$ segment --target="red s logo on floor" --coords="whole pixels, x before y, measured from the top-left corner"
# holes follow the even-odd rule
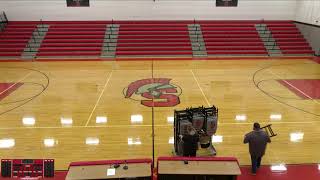
[[[170,84],[171,79],[165,78],[149,78],[151,79],[146,79],[138,80],[134,82],[130,83],[128,87],[124,89],[124,94],[125,98],[129,98],[135,100],[140,101],[142,105],[149,107],[172,107],[177,105],[181,103],[180,102],[179,96],[181,95],[182,91],[180,87],[171,83]]]

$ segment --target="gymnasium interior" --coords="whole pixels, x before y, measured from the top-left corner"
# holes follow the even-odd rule
[[[320,1],[316,0],[0,0],[0,144],[1,174],[0,179],[30,179],[74,180],[78,179],[169,180],[320,180]],[[262,160],[262,164],[255,175],[251,173],[251,162],[248,144],[243,144],[244,136],[251,131],[255,122],[260,123],[271,139]],[[181,155],[180,139],[190,125],[199,133],[200,141],[195,158]],[[206,134],[202,140],[200,134]]]

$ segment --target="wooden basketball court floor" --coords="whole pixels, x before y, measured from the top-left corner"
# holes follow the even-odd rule
[[[217,133],[213,140],[219,156],[234,156],[238,158],[241,165],[250,164],[247,145],[243,144],[244,134],[252,130],[252,122],[259,122],[263,125],[272,124],[273,129],[277,135],[268,146],[263,164],[275,164],[320,163],[320,94],[320,64],[305,59],[290,60],[278,59],[279,60],[224,60],[208,61],[202,60],[174,61],[99,61],[11,62],[0,62],[0,158],[55,158],[57,170],[67,169],[69,163],[73,161],[99,160],[103,159],[152,158],[152,122],[154,122],[154,156],[172,156],[173,144],[173,132],[172,119],[174,110],[180,110],[191,107],[216,105],[219,109],[219,121]]]

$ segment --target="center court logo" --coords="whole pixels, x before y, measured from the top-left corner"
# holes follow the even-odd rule
[[[129,84],[130,85],[123,90],[123,91],[125,98],[129,98],[138,101],[140,101],[142,105],[149,107],[172,107],[177,105],[181,103],[180,102],[179,96],[181,95],[182,91],[180,87],[169,82],[172,80],[168,78],[151,78],[149,79],[144,79],[138,80]]]

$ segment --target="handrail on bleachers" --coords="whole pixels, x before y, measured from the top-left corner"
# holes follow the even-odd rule
[[[0,14],[0,21],[6,23],[8,23],[8,20],[6,15],[4,11]]]
[[[39,31],[39,29],[37,28],[41,27],[39,28],[43,28],[44,27],[44,23],[43,22],[41,18],[39,22],[40,22],[39,26],[40,25],[39,27],[37,25],[35,28],[31,36],[31,39],[29,39],[33,42],[31,43],[35,43],[37,42],[37,38],[35,37],[33,33],[35,32],[38,36],[40,36],[42,32],[45,32],[43,31]],[[26,48],[27,46],[27,50],[25,51],[30,52],[38,52],[36,51],[32,48],[35,48],[29,45],[31,44],[27,43]]]
[[[267,26],[265,26],[263,30],[263,34],[268,34],[265,32],[270,32],[267,37],[267,42],[272,42],[272,41],[269,40],[272,39],[272,32],[270,31],[269,30]],[[276,45],[276,42],[275,43],[274,41],[272,45],[271,50],[274,50]],[[264,20],[262,20],[262,23],[264,23]],[[268,55],[270,56],[269,53]]]
[[[4,30],[6,26],[6,25],[8,22],[7,16],[6,15],[4,11],[0,14],[0,32]]]

